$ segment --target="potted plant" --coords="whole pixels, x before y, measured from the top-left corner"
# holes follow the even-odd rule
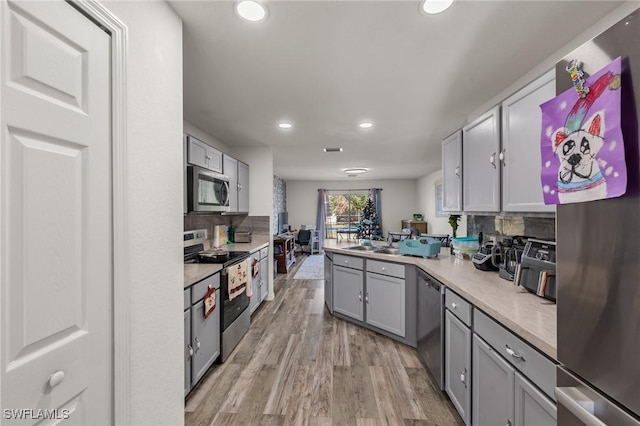
[[[457,229],[459,225],[458,223],[461,218],[461,215],[456,215],[454,214],[449,216],[448,221],[448,222],[452,229],[452,238],[456,238],[457,234]],[[450,248],[452,255],[453,253],[453,246],[451,243]]]

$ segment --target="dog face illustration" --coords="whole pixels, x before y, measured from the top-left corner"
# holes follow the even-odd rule
[[[606,193],[606,183],[600,171],[596,156],[604,144],[604,111],[599,111],[588,120],[583,127],[568,134],[565,128],[558,129],[552,136],[554,154],[558,156],[560,163],[558,174],[558,189],[561,202],[571,202],[585,200],[586,191],[597,191]]]

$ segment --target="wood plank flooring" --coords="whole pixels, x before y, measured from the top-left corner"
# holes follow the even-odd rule
[[[464,425],[449,400],[436,386],[418,358],[414,349],[383,336],[332,316],[324,307],[323,280],[294,280],[293,276],[304,258],[299,256],[295,267],[287,274],[279,274],[275,282],[275,300],[264,302],[253,315],[250,329],[225,364],[213,366],[185,403],[185,426],[231,425],[335,425],[375,426],[398,425]]]

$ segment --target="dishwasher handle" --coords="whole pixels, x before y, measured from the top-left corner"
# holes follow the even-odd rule
[[[442,284],[437,281],[428,275],[420,273],[418,278],[422,279],[427,287],[438,291],[440,292],[442,287],[443,287]]]

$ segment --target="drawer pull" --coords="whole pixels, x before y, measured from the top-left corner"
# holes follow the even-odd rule
[[[381,267],[381,270],[384,271],[387,269],[385,267]]]
[[[525,361],[524,357],[522,355],[518,354],[512,349],[508,346],[510,345],[505,345],[506,350],[507,354],[508,354],[512,357],[520,360]]]
[[[347,264],[349,263],[348,260],[345,260],[344,263]]]
[[[451,305],[451,306],[453,309],[457,309],[457,305],[458,306],[456,303],[452,302]]]

